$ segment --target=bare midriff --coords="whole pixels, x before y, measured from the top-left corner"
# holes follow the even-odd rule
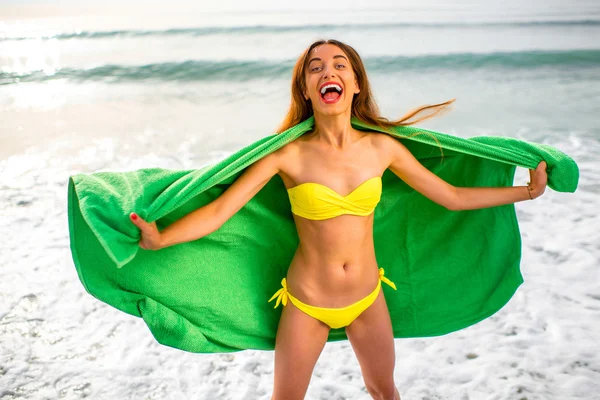
[[[310,220],[294,215],[299,238],[299,244],[287,273],[287,282],[290,293],[301,301],[313,306],[332,308],[345,307],[365,297],[375,289],[379,278],[373,243],[373,213],[367,216],[343,215],[325,220]]]

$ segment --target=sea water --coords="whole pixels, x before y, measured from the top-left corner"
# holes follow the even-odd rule
[[[600,5],[595,1],[555,2],[384,2],[327,3],[310,1],[292,6],[264,0],[255,6],[240,2],[205,5],[200,2],[93,2],[65,3],[8,1],[0,5],[0,399],[270,399],[273,381],[273,352],[247,351],[230,354],[191,354],[159,345],[141,320],[121,312],[88,295],[79,281],[70,255],[66,208],[67,179],[72,174],[100,171],[124,171],[150,167],[190,169],[221,159],[241,147],[275,131],[290,104],[290,75],[296,58],[313,40],[332,38],[351,44],[363,57],[376,99],[384,116],[394,119],[419,106],[457,98],[450,111],[418,126],[463,137],[483,135],[508,136],[554,146],[576,159],[582,175],[576,194],[558,193],[548,188],[542,198],[516,204],[523,240],[522,272],[526,281],[507,305],[493,317],[466,329],[438,338],[397,339],[395,381],[404,399],[600,399],[600,233],[600,159]],[[328,343],[315,368],[307,395],[309,399],[369,399],[356,358],[348,342]],[[518,168],[514,185],[526,185],[529,171]]]

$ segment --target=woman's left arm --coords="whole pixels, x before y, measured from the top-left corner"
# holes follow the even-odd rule
[[[404,145],[389,135],[382,135],[384,139],[384,151],[388,156],[388,168],[410,186],[433,201],[451,210],[467,210],[491,207],[534,199],[540,196],[544,193],[547,184],[546,161],[541,161],[535,170],[530,169],[530,181],[527,186],[497,187],[457,187],[448,183],[424,167]]]

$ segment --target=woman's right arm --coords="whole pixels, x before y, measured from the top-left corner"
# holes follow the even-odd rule
[[[238,211],[269,182],[272,177],[280,171],[280,161],[281,155],[279,151],[275,151],[258,160],[249,166],[234,182],[230,187],[217,198],[210,203],[191,212],[159,232],[155,223],[150,224],[142,220],[133,213],[131,215],[132,222],[141,229],[143,235],[139,245],[143,248],[156,250],[176,244],[195,240],[214,232]]]

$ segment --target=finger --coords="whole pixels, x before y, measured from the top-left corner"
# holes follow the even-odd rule
[[[141,229],[143,229],[146,227],[147,223],[138,215],[134,212],[133,211],[130,215],[130,219],[135,225]]]
[[[130,216],[131,221],[140,229],[142,236],[152,237],[158,233],[158,230],[156,225],[156,221],[149,223],[144,220],[138,215],[134,213],[131,213]]]

